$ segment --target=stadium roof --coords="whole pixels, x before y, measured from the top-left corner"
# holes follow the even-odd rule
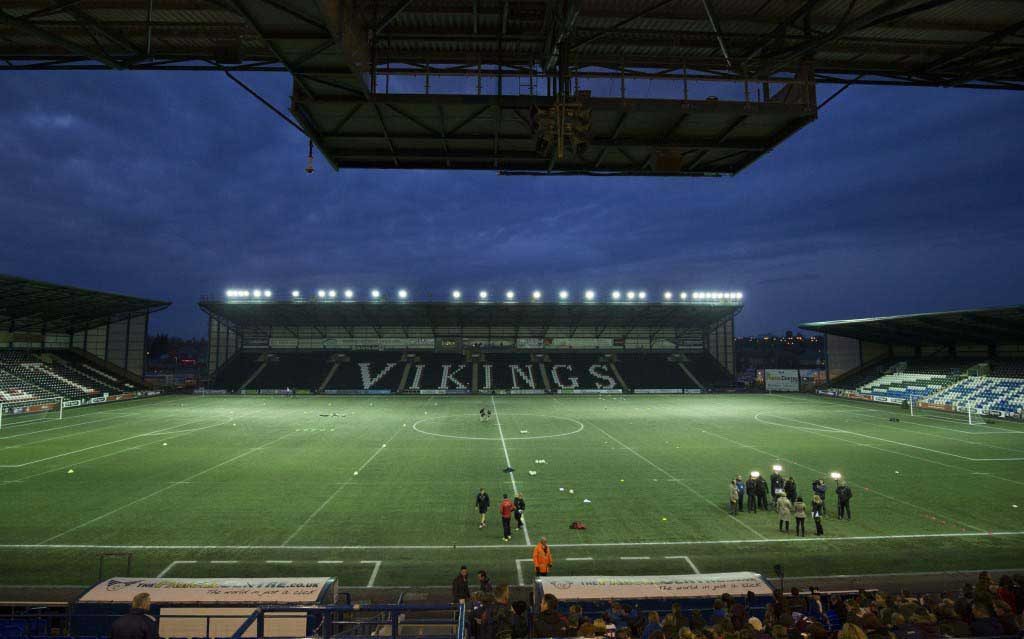
[[[1024,305],[1007,307],[939,312],[886,317],[855,319],[801,324],[800,328],[882,344],[935,345],[962,343],[988,344],[992,345],[1012,343],[1024,344]]]
[[[792,3],[755,0],[357,0],[77,0],[11,0],[0,11],[0,70],[132,69],[224,72],[276,111],[230,71],[285,72],[293,75],[291,118],[277,111],[310,138],[333,167],[488,169],[512,173],[650,175],[718,175],[738,172],[817,117],[816,84],[871,84],[1024,90],[1024,3],[999,0],[813,0]],[[582,109],[580,119],[558,115],[565,109]]]
[[[690,329],[709,326],[735,314],[743,307],[738,303],[675,302],[671,303],[574,303],[378,302],[202,301],[199,306],[206,312],[237,328],[277,326],[297,327],[306,326],[379,327],[427,327],[437,329],[457,327],[572,327],[577,326],[618,328],[647,327]]]
[[[47,283],[6,275],[0,275],[0,329],[15,331],[40,331],[72,333],[164,309],[169,306],[169,302],[158,301]]]

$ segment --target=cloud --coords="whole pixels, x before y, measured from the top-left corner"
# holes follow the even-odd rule
[[[415,294],[443,298],[451,287],[504,289],[612,288],[744,290],[747,304],[737,323],[742,334],[784,329],[806,320],[995,304],[1021,299],[1024,259],[1015,239],[1024,235],[1018,160],[1024,137],[1017,124],[1024,97],[1013,93],[854,88],[832,103],[815,122],[733,179],[512,178],[481,172],[330,170],[319,157],[314,175],[304,173],[306,140],[232,83],[217,74],[0,73],[0,117],[9,122],[0,151],[0,212],[17,239],[0,251],[0,271],[174,301],[174,307],[154,319],[153,329],[200,335],[206,326],[195,304],[199,296],[239,285],[312,290],[320,286],[409,287]],[[246,81],[285,110],[291,83],[284,75],[255,74]]]

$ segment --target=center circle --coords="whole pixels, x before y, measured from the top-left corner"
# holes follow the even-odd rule
[[[500,417],[502,421],[502,432],[506,434],[504,441],[545,439],[569,436],[581,432],[584,428],[584,424],[577,420],[561,416],[521,413],[509,413],[503,412]],[[487,421],[480,421],[478,413],[461,414],[430,417],[418,420],[412,426],[413,430],[425,435],[450,439],[492,441],[499,441],[503,438],[498,433],[497,419],[493,417]],[[567,423],[561,432],[541,434],[521,433],[515,418],[530,418],[530,424],[522,430],[539,427],[538,421],[551,421]],[[490,429],[484,432],[493,432],[494,436],[483,436],[452,434],[435,431],[444,429],[432,425],[432,423],[446,421],[458,425],[463,431],[470,432],[479,429]]]

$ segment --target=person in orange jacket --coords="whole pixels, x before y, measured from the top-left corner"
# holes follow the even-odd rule
[[[553,564],[552,554],[547,543],[546,537],[542,537],[536,545],[534,549],[532,558],[535,569],[536,576],[544,576],[548,575],[550,568]]]

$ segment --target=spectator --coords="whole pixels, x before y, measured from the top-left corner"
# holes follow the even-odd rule
[[[1017,613],[1022,611],[1017,600],[1012,577],[1004,574],[999,580],[999,586],[997,590],[997,597],[1009,605],[1012,612]]]
[[[496,639],[512,639],[512,612],[509,601],[509,585],[502,584],[493,589],[493,602],[488,608],[486,621],[489,631],[486,636]]]
[[[1015,635],[1019,634],[1021,627],[1016,618],[1010,605],[1003,600],[997,598],[994,602],[995,617],[1001,625],[1003,629],[1003,634],[1010,635]]]
[[[607,637],[609,633],[608,627],[604,619],[598,618],[593,621],[594,636],[599,638],[603,637]]]
[[[130,611],[113,622],[111,629],[111,639],[157,639],[155,618],[148,614],[151,603],[150,595],[146,593],[139,593],[133,598]]]
[[[457,575],[453,580],[452,587],[452,596],[454,602],[465,601],[469,600],[470,596],[468,581],[468,568],[464,564]]]
[[[525,639],[529,634],[528,606],[526,601],[518,600],[512,604],[513,615],[511,620],[512,624],[512,639]]]
[[[934,616],[923,609],[909,618],[909,622],[916,626],[920,639],[939,639],[942,635]]]
[[[478,573],[478,580],[479,588],[481,592],[492,592],[493,588],[490,580],[484,570],[480,570]]]
[[[972,609],[972,614],[973,620],[970,624],[971,635],[977,637],[1000,636],[1003,632],[1003,628],[999,621],[993,617],[989,608],[983,603],[977,602]],[[986,577],[988,573],[983,573]],[[979,584],[982,582],[979,578]]]
[[[651,639],[652,634],[656,631],[662,631],[659,615],[656,611],[652,611],[647,614],[647,622],[643,630],[641,637],[641,639]]]
[[[848,623],[843,625],[837,636],[837,639],[867,639],[867,636],[864,630],[859,626],[853,623]]]
[[[571,627],[567,629],[571,636],[585,637],[596,637],[596,630],[594,624],[586,621],[577,628],[575,635],[572,635],[573,631]]]
[[[740,494],[735,481],[730,481],[730,494],[729,498],[730,508],[730,515],[738,515],[738,503],[740,498]]]
[[[695,633],[701,632],[706,625],[705,619],[699,610],[693,609],[690,614],[688,627]]]
[[[965,637],[970,635],[970,627],[955,610],[953,600],[946,600],[948,603],[941,606],[937,609],[939,621],[939,626],[940,630],[944,636],[959,637]]]
[[[908,623],[903,615],[899,613],[894,613],[891,617],[892,632],[896,639],[919,639],[919,633],[916,626]]]
[[[666,637],[672,638],[677,636],[682,622],[681,615],[681,606],[678,604],[673,604],[672,611],[665,616],[662,625],[662,629]]]
[[[756,617],[750,617],[747,621],[747,628],[750,629],[753,639],[770,639],[770,635],[766,633],[762,621]]]
[[[569,607],[569,613],[567,616],[567,629],[571,637],[572,636],[578,636],[578,632],[581,626],[587,621],[583,615],[581,606],[574,604]]]
[[[561,637],[567,637],[567,621],[557,610],[558,602],[557,598],[551,594],[545,594],[541,602],[541,609],[539,614],[534,618],[533,631],[533,636],[542,638]]]

